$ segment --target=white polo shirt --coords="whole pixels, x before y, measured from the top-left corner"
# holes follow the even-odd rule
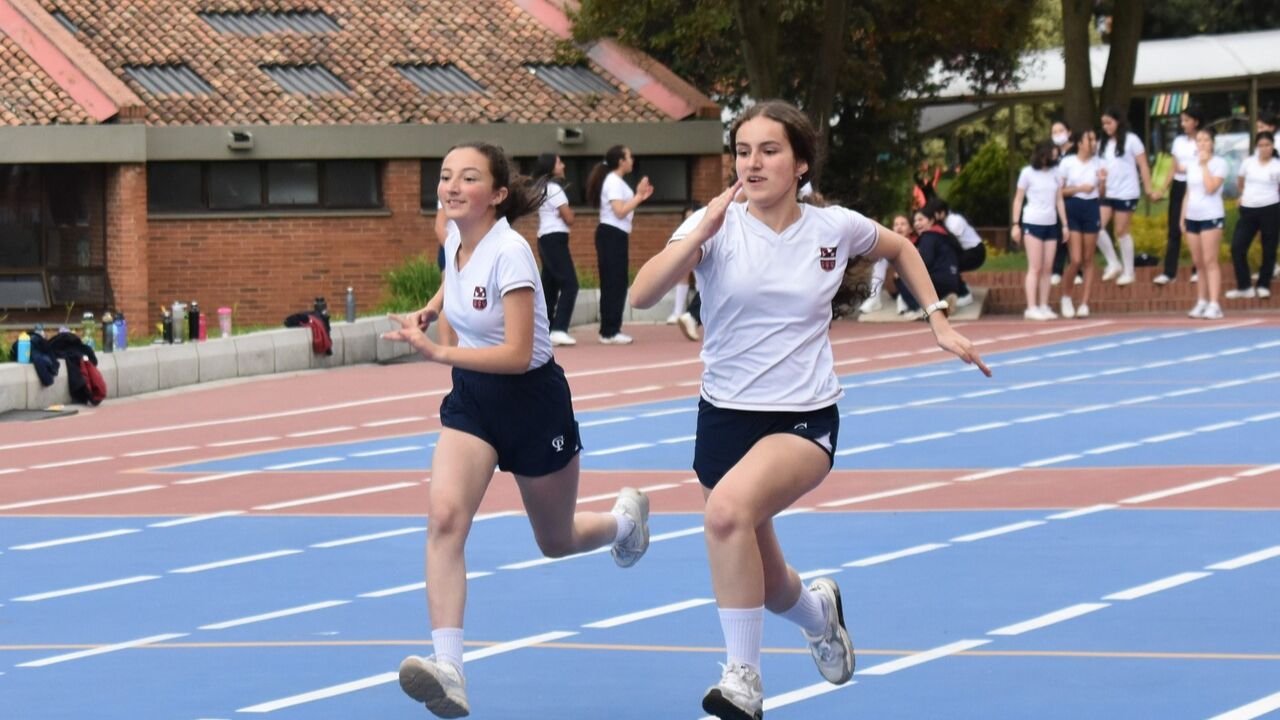
[[[1094,189],[1088,192],[1080,192],[1070,196],[1075,198],[1086,199],[1095,199],[1099,197],[1098,189],[1100,184],[1098,175],[1101,168],[1101,164],[1096,156],[1091,157],[1089,161],[1083,161],[1076,155],[1069,155],[1062,160],[1058,167],[1058,175],[1064,187],[1092,185]]]
[[[982,244],[982,239],[962,215],[950,210],[945,220],[945,226],[950,233],[956,237],[962,249],[967,250],[974,248]]]
[[[601,191],[600,206],[600,222],[617,228],[629,234],[632,228],[632,221],[634,214],[634,210],[623,217],[616,216],[610,201],[615,200],[626,202],[631,200],[635,194],[631,187],[618,175],[613,172],[607,172]]]
[[[1223,201],[1223,182],[1213,194],[1206,193],[1204,172],[1198,160],[1187,168],[1187,178],[1186,219],[1199,221],[1220,219],[1225,216]],[[1214,156],[1209,160],[1208,167],[1209,174],[1216,178],[1226,178],[1228,171],[1228,164],[1222,157]]]
[[[842,282],[848,260],[869,252],[877,245],[879,226],[859,213],[836,206],[821,208],[800,203],[801,218],[779,234],[748,213],[746,203],[731,203],[721,229],[702,246],[703,256],[695,271],[702,298],[701,316],[704,323],[702,397],[717,407],[757,411],[808,411],[827,407],[844,396],[835,373],[829,336],[831,301]],[[705,213],[705,209],[690,216],[674,233],[670,241],[679,241],[695,228]]]
[[[1264,166],[1255,154],[1245,159],[1239,169],[1239,175],[1245,182],[1240,201],[1241,207],[1257,208],[1266,207],[1280,203],[1280,159],[1274,156]]]
[[[554,181],[548,181],[546,187],[546,198],[538,209],[539,226],[536,234],[540,237],[552,233],[569,233],[569,228],[559,213],[559,208],[568,205],[567,197],[561,185]]]
[[[460,234],[455,224],[451,223],[445,245],[449,260],[446,264],[444,306],[450,324],[457,333],[459,347],[478,348],[497,346],[505,342],[505,316],[502,297],[507,293],[522,288],[533,288],[534,310],[533,350],[529,370],[540,367],[552,358],[546,307],[538,269],[529,245],[521,235],[513,230],[505,218],[500,218],[479,243],[463,268],[459,270],[455,261],[461,242]]]
[[[1025,202],[1023,207],[1022,222],[1030,224],[1046,226],[1059,224],[1057,209],[1057,198],[1061,185],[1056,169],[1052,167],[1036,170],[1026,165],[1021,171],[1016,186],[1024,191]]]
[[[1195,139],[1184,134],[1180,134],[1173,140],[1170,153],[1175,162],[1175,171],[1173,179],[1177,181],[1186,181],[1185,169],[1196,162],[1198,151],[1196,147]]]
[[[1134,133],[1127,133],[1124,139],[1124,156],[1117,156],[1118,141],[1109,138],[1101,155],[1104,166],[1107,172],[1105,193],[1107,198],[1119,200],[1132,200],[1139,199],[1141,186],[1136,157],[1145,154],[1145,148],[1141,140]]]

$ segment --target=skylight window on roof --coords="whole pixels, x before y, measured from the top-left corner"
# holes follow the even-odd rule
[[[307,95],[350,94],[350,89],[344,82],[323,66],[318,64],[308,65],[264,65],[259,67],[290,93]]]
[[[567,94],[581,94],[594,93],[617,94],[618,90],[586,66],[580,65],[529,64],[525,66],[533,75],[557,91]]]
[[[168,64],[164,65],[135,65],[125,66],[124,70],[148,92],[153,95],[206,95],[212,93],[212,88],[204,79],[188,66],[184,64]]]
[[[63,12],[59,10],[52,11],[52,16],[65,28],[73,34],[77,34],[81,31],[68,16]]]
[[[453,64],[400,64],[395,66],[400,73],[426,94],[467,94],[484,92],[484,88],[463,71]]]
[[[298,11],[272,12],[257,11],[253,12],[203,12],[198,15],[216,30],[223,33],[254,36],[289,32],[313,34],[341,31],[341,27],[333,17],[321,11]]]

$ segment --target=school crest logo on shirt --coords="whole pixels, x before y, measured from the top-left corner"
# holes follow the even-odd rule
[[[831,271],[835,269],[837,248],[835,247],[820,247],[820,266],[825,271]]]
[[[472,303],[475,310],[484,310],[487,306],[487,291],[485,287],[481,286],[474,287]]]

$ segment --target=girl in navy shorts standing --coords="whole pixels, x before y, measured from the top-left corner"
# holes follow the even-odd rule
[[[846,683],[853,673],[854,651],[846,629],[839,587],[831,578],[818,578],[807,589],[783,556],[771,518],[821,483],[832,467],[839,427],[838,400],[842,397],[828,335],[834,298],[848,262],[857,256],[890,259],[922,304],[940,345],[989,373],[969,341],[951,329],[921,259],[908,240],[849,209],[799,204],[797,197],[816,159],[817,137],[806,115],[783,101],[764,101],[749,108],[730,128],[738,181],[679,227],[664,250],[644,264],[630,290],[635,307],[651,307],[693,269],[703,294],[704,364],[693,466],[705,493],[705,531],[711,575],[729,658],[720,680],[704,694],[703,709],[719,718],[760,719],[764,696],[760,674],[763,613],[766,608],[800,625],[822,677],[833,683]],[[733,202],[741,192],[747,202]]]
[[[1056,171],[1057,161],[1054,145],[1049,141],[1042,141],[1034,148],[1030,165],[1022,168],[1018,179],[1011,215],[1016,221],[1011,230],[1012,241],[1024,243],[1028,264],[1025,280],[1026,306],[1023,318],[1040,321],[1055,319],[1058,315],[1047,305],[1051,285],[1050,276],[1054,256],[1062,237],[1067,215],[1064,206],[1061,181]]]
[[[1090,313],[1088,304],[1096,272],[1094,257],[1098,234],[1101,227],[1099,196],[1105,173],[1096,155],[1097,139],[1092,129],[1073,133],[1073,142],[1076,152],[1063,158],[1058,166],[1068,227],[1067,249],[1069,258],[1064,277],[1073,277],[1083,267],[1084,280],[1080,305],[1075,305],[1072,299],[1072,284],[1062,283],[1061,311],[1063,318],[1088,317]]]
[[[628,568],[648,549],[648,500],[641,492],[624,487],[611,513],[575,512],[581,447],[567,380],[552,354],[544,295],[530,246],[509,224],[539,206],[546,191],[514,177],[502,149],[482,142],[455,146],[443,161],[438,191],[451,226],[444,245],[448,256],[443,285],[422,310],[405,316],[393,316],[402,326],[383,337],[409,343],[427,359],[452,366],[453,388],[440,405],[442,428],[433,459],[426,565],[428,603],[435,654],[427,659],[411,655],[402,662],[398,678],[404,691],[440,717],[460,717],[470,714],[463,673],[463,617],[466,594],[464,547],[473,519],[496,468],[514,473],[537,544],[546,556],[560,557],[611,545],[616,564]],[[428,324],[446,313],[458,345],[439,345],[424,334]]]

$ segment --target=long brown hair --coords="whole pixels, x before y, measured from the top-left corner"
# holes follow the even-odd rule
[[[735,120],[730,129],[729,144],[731,152],[736,145],[736,136],[741,125],[750,120],[762,116],[780,123],[783,127],[795,158],[806,163],[808,168],[797,180],[797,187],[801,187],[809,181],[818,159],[818,135],[809,118],[792,104],[781,100],[765,100],[750,107]]]
[[[480,152],[488,160],[494,191],[503,188],[509,190],[506,198],[495,207],[495,215],[513,223],[519,218],[536,210],[545,201],[546,191],[546,179],[532,180],[528,177],[512,171],[512,165],[502,147],[489,143],[476,141],[463,143],[450,148],[450,152],[456,149],[467,148]]]
[[[599,207],[601,203],[601,194],[607,173],[617,170],[627,153],[627,147],[623,145],[614,145],[607,150],[602,163],[596,164],[592,169],[589,175],[587,185],[587,200],[591,207]]]

